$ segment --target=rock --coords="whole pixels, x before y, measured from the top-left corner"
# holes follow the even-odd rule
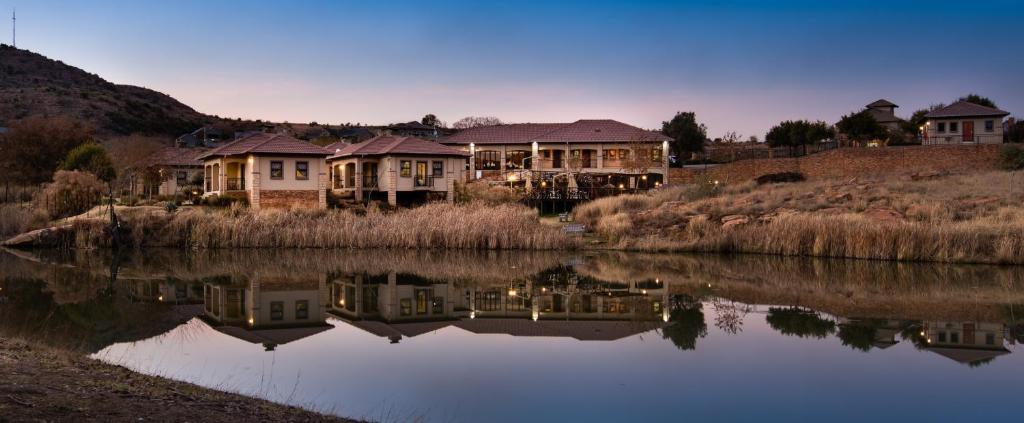
[[[730,215],[722,218],[721,220],[723,228],[729,228],[749,223],[750,219],[748,216],[742,215]]]
[[[853,200],[853,195],[850,193],[845,193],[841,194],[837,194],[832,196],[827,200],[831,203],[837,203],[849,201]]]
[[[863,216],[874,220],[885,222],[900,222],[904,220],[904,216],[894,209],[887,207],[875,207],[867,210],[862,213]]]
[[[799,211],[794,209],[788,208],[780,207],[769,213],[762,215],[758,220],[765,222],[771,222],[783,217],[794,215],[799,213]]]
[[[59,245],[71,229],[71,225],[63,225],[35,230],[18,235],[4,241],[0,245],[7,247],[21,248],[34,247],[54,247]]]

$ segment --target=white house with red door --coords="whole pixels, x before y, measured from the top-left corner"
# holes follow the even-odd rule
[[[923,137],[922,141],[923,145],[948,144],[997,144],[1003,142],[1003,119],[1010,114],[1005,111],[964,101],[959,101],[950,105],[932,111],[924,116],[926,120],[921,129]]]

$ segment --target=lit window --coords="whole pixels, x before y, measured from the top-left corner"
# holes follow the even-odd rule
[[[403,177],[411,177],[411,165],[412,167],[411,161],[404,161],[404,160],[400,162],[400,176]]]
[[[295,176],[296,180],[309,180],[309,166],[308,162],[304,161],[296,162],[296,172]]]
[[[270,179],[283,179],[283,161],[270,161]]]

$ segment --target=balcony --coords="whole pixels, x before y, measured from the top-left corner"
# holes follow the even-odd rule
[[[414,179],[414,188],[421,189],[429,189],[434,187],[434,176],[416,176]]]
[[[245,191],[245,182],[244,178],[225,178],[226,186],[226,191]]]

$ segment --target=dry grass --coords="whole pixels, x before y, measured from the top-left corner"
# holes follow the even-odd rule
[[[32,230],[44,227],[48,221],[47,216],[41,210],[19,204],[0,204],[0,238],[6,239],[8,237]]]
[[[404,209],[389,213],[371,210],[363,217],[344,210],[297,211],[233,209],[225,211],[190,209],[168,215],[142,214],[125,219],[132,232],[135,245],[144,247],[165,246],[200,248],[431,248],[464,249],[554,249],[575,247],[578,241],[565,235],[558,229],[539,224],[537,211],[517,205],[486,206],[481,204],[457,205],[435,203],[412,209]],[[76,244],[80,247],[106,246],[110,242],[99,222],[77,222],[75,229]]]
[[[597,233],[608,238],[610,247],[651,251],[743,252],[788,255],[923,261],[1023,264],[1024,257],[1024,187],[1015,187],[1023,181],[1004,171],[940,177],[926,180],[893,177],[885,180],[854,179],[757,186],[749,184],[721,188],[715,195],[691,200],[694,188],[675,188],[654,195],[607,198],[579,207],[576,218],[594,226]],[[723,225],[724,221],[741,216],[741,224]]]

